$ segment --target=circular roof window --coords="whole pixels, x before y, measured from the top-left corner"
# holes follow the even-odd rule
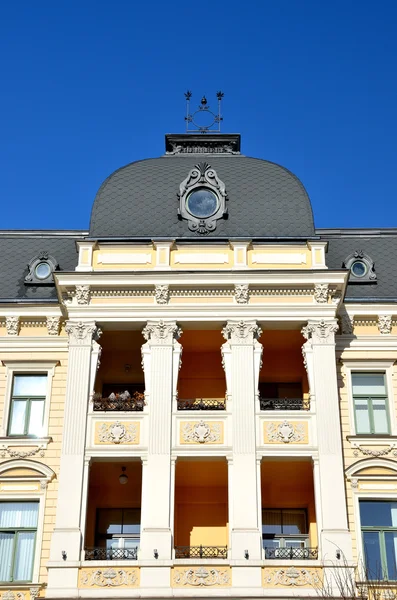
[[[190,214],[201,219],[207,218],[213,215],[218,209],[219,204],[217,195],[209,189],[202,187],[204,188],[197,188],[188,195],[186,202],[186,207]]]
[[[38,279],[43,280],[48,278],[51,274],[51,269],[50,265],[46,262],[39,262],[35,268],[35,275]]]
[[[360,260],[355,260],[352,264],[350,268],[352,273],[354,276],[359,278],[364,277],[367,273],[368,268],[365,262]]]

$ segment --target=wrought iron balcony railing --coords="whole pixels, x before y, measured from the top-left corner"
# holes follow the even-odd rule
[[[305,547],[301,548],[293,547],[265,547],[265,559],[308,559],[313,560],[318,558],[318,548],[313,548]]]
[[[181,399],[177,401],[177,407],[178,411],[187,410],[226,410],[226,399],[217,399],[203,398],[201,399]]]
[[[85,560],[137,560],[138,547],[128,548],[114,548],[97,547],[93,548],[85,548]]]
[[[228,551],[227,546],[175,546],[175,559],[195,559],[199,558],[210,559],[227,559],[227,553]]]
[[[102,399],[101,394],[94,394],[92,399],[94,411],[143,411],[145,402],[144,399],[144,394],[136,391],[132,396],[127,392],[120,394],[110,394],[110,396]]]
[[[264,398],[260,397],[260,410],[310,410],[310,400],[301,398]]]

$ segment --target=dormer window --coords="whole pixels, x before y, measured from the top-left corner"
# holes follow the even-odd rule
[[[193,216],[201,219],[210,217],[217,211],[219,202],[215,193],[203,187],[202,188],[198,188],[189,194],[186,201],[186,207],[190,214]]]
[[[25,284],[36,285],[54,285],[53,276],[53,272],[59,268],[59,266],[55,258],[48,254],[48,252],[42,251],[36,256],[32,258],[28,265],[29,272],[25,279]]]
[[[371,257],[361,250],[358,250],[348,256],[343,263],[343,267],[350,270],[349,283],[375,283],[377,278],[376,275],[374,262]]]

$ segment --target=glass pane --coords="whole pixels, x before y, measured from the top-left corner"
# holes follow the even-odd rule
[[[304,548],[305,546],[305,541],[303,540],[296,540],[286,539],[285,541],[285,545],[286,547],[299,548]]]
[[[356,426],[356,432],[364,434],[367,433],[371,433],[368,406],[368,401],[365,399],[358,399],[356,398],[354,402],[355,404]]]
[[[397,561],[396,563],[397,555],[397,532],[385,532],[386,559],[387,563],[388,579],[391,580],[397,580]]]
[[[47,392],[47,375],[15,375],[14,378],[13,393],[13,397],[18,396],[30,397],[31,396],[40,396],[45,397]]]
[[[282,519],[283,526],[282,527],[282,533],[285,535],[307,534],[306,523],[306,516],[304,511],[283,510]]]
[[[0,581],[10,581],[11,577],[11,571],[13,550],[14,533],[6,533],[2,532],[4,533],[0,533]]]
[[[271,534],[280,535],[282,531],[281,530],[281,510],[262,510],[262,534]]]
[[[99,509],[98,512],[98,533],[103,534],[122,534],[122,509]]]
[[[44,400],[32,400],[30,403],[30,420],[28,430],[28,434],[32,435],[41,436],[43,433],[43,420]]]
[[[139,543],[139,536],[135,537],[137,538],[125,538],[124,541],[124,548],[128,549],[131,548],[136,548]]]
[[[22,400],[13,400],[12,402],[10,423],[9,426],[9,435],[24,435],[26,414],[27,402]]]
[[[106,548],[109,549],[117,549],[123,546],[121,546],[122,539],[118,538],[113,538],[111,539],[106,540]]]
[[[140,509],[123,509],[123,525],[122,534],[140,534]]]
[[[352,373],[352,379],[353,395],[386,395],[385,378],[384,373]]]
[[[379,501],[360,501],[360,509],[361,525],[365,526],[388,527],[397,526],[397,502]]]
[[[2,502],[0,505],[0,528],[37,528],[38,512],[38,502]]]
[[[32,578],[33,560],[35,536],[35,532],[19,532],[17,535],[17,546],[14,569],[14,581],[30,581]]]
[[[386,407],[386,403],[384,399],[372,399],[372,403],[374,424],[374,429],[375,433],[379,433],[380,434],[389,432],[387,416]]]
[[[371,580],[376,579],[382,579],[382,571],[380,549],[380,543],[379,538],[380,534],[377,532],[367,532],[363,532],[364,551],[365,555],[367,574],[367,578]]]
[[[268,539],[264,538],[263,541],[263,547],[270,548],[279,548],[280,546],[280,540],[278,539]]]

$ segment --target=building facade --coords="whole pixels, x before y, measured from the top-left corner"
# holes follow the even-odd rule
[[[101,186],[94,201],[89,231],[1,231],[0,374],[0,600],[33,600],[37,598],[302,597],[342,597],[341,580],[363,598],[375,580],[383,600],[397,598],[397,508],[396,319],[397,280],[393,258],[397,248],[397,233],[393,230],[315,230],[309,197],[300,181],[281,165],[241,155],[239,135],[167,135],[165,156],[133,163],[113,173]]]

